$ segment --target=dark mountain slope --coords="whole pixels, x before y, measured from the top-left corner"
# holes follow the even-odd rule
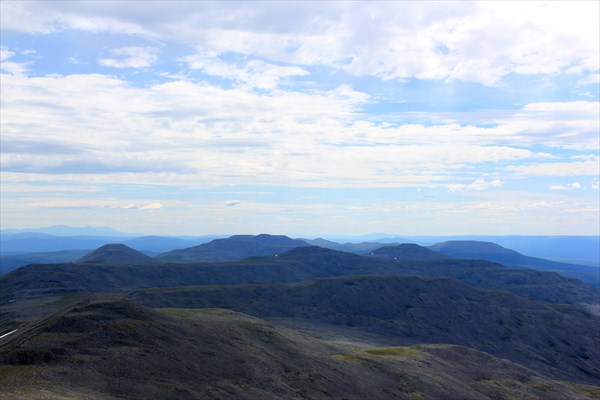
[[[260,317],[279,317],[298,318],[337,325],[354,327],[397,340],[397,344],[434,343],[449,343],[469,346],[522,364],[558,379],[571,379],[600,384],[600,329],[600,318],[572,306],[550,306],[527,300],[509,293],[478,290],[450,279],[389,276],[365,276],[322,279],[307,283],[154,289],[134,292],[129,298],[151,307],[178,307],[195,308],[212,307],[227,308]]]
[[[430,246],[429,249],[446,255],[452,257],[466,259],[482,259],[499,263],[511,267],[525,268],[555,272],[565,276],[576,278],[593,285],[600,286],[600,268],[580,265],[569,264],[547,260],[542,258],[530,257],[491,242],[471,241],[448,241]]]
[[[350,243],[340,243],[320,238],[315,239],[300,239],[306,241],[309,245],[317,246],[330,249],[358,254],[367,254],[375,250],[384,246],[394,245],[400,243],[388,243],[372,242]]]
[[[31,264],[48,263],[62,263],[71,262],[87,254],[91,250],[67,250],[54,252],[36,253],[29,253],[5,255],[0,256],[0,275],[6,273],[23,266]]]
[[[454,346],[427,346],[378,348],[328,343],[239,314],[220,310],[171,310],[161,313],[118,299],[90,299],[47,319],[43,325],[0,343],[0,382],[4,395],[16,399],[36,399],[47,398],[80,399],[152,398],[171,399],[405,399],[481,399],[526,397],[532,399],[589,399],[583,386],[571,385],[572,389],[543,377],[518,365],[467,348]]]
[[[127,264],[113,265],[102,263],[31,265],[0,276],[0,301],[4,301],[72,292],[106,293],[127,291],[141,288],[201,285],[236,284],[268,282],[295,282],[324,277],[372,274],[397,274],[421,276],[447,276],[480,288],[510,291],[522,296],[550,303],[599,303],[597,289],[574,279],[566,278],[554,273],[521,269],[509,269],[498,264],[475,260],[399,261],[363,256],[310,246],[295,249],[275,257],[256,257],[237,262],[214,264],[151,264],[141,265]]]
[[[95,250],[76,260],[74,263],[78,264],[83,263],[121,264],[132,264],[136,265],[151,264],[156,262],[153,258],[146,255],[123,244],[107,244]]]
[[[216,237],[200,237],[192,239],[185,239],[173,237],[151,236],[144,236],[120,242],[134,249],[153,252],[155,254],[172,250],[202,244],[214,239]]]
[[[217,239],[207,243],[183,249],[175,250],[165,253],[159,254],[156,258],[159,260],[169,262],[210,262],[235,261],[254,256],[262,256],[275,255],[293,249],[293,248],[307,245],[307,243],[301,240],[292,239],[286,236],[261,234],[256,236],[248,235],[238,235],[223,239]]]
[[[398,245],[381,247],[372,251],[370,255],[389,259],[400,260],[441,260],[448,259],[449,256],[439,253],[418,245],[416,244],[407,243]]]

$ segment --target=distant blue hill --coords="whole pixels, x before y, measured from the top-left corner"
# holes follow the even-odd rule
[[[536,257],[527,256],[513,250],[505,248],[495,243],[489,242],[466,240],[455,240],[439,243],[429,247],[431,250],[451,257],[465,259],[480,259],[499,263],[511,267],[524,268],[555,272],[564,276],[576,278],[582,281],[596,286],[600,285],[600,268],[596,267],[563,263]]]
[[[125,244],[137,250],[153,253],[158,253],[180,248],[184,248],[204,243],[220,237],[212,235],[186,238],[155,236],[107,236],[89,235],[57,236],[35,232],[5,233],[8,231],[2,231],[0,238],[0,251],[2,254],[11,253],[29,253],[84,249],[88,250],[96,248],[106,244],[118,242]]]
[[[36,253],[12,254],[0,255],[0,275],[4,274],[26,265],[33,264],[64,263],[71,262],[85,255],[89,250],[64,250],[63,251]]]
[[[538,257],[566,263],[583,265],[600,266],[600,236],[521,236],[517,235],[507,236],[479,236],[472,235],[468,236],[408,236],[407,239],[423,246],[430,246],[440,242],[451,241],[469,241],[492,242],[504,247],[532,257]]]
[[[20,234],[39,233],[54,236],[110,236],[114,237],[119,236],[119,237],[136,236],[142,236],[141,234],[121,232],[107,227],[74,227],[63,225],[56,225],[48,227],[29,229],[12,229],[2,230],[2,235],[9,234],[7,235]]]

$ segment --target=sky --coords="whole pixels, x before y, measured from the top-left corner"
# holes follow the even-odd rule
[[[273,233],[295,236],[360,235],[378,232],[401,235],[594,235],[600,234],[600,2],[473,2],[342,2],[289,1],[237,2],[1,1],[1,20],[1,229],[32,228],[61,224],[73,226],[106,226],[126,232],[171,235],[237,234]]]

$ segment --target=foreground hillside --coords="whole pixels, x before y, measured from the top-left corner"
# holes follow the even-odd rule
[[[196,399],[485,399],[512,398],[547,399],[592,399],[597,388],[553,381],[521,366],[465,347],[441,345],[386,347],[369,346],[346,340],[322,340],[245,315],[218,309],[191,310],[169,309],[159,312],[116,298],[90,298],[46,319],[43,323],[8,339],[0,339],[0,383],[4,395],[16,399],[108,399],[131,398]]]
[[[226,308],[260,317],[292,318],[352,328],[390,339],[395,344],[446,343],[465,345],[524,365],[555,378],[600,383],[600,366],[597,362],[600,358],[600,318],[573,306],[552,306],[524,299],[506,292],[478,290],[450,279],[394,276],[365,276],[321,279],[316,281],[290,284],[218,286],[205,286],[165,289],[148,289],[130,294],[130,298],[140,303],[154,307],[174,307],[197,308],[213,307]]]

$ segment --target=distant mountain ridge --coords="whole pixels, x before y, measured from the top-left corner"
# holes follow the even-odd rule
[[[418,245],[409,243],[397,245],[380,247],[369,254],[374,256],[397,260],[443,260],[451,257]]]
[[[309,245],[305,241],[291,238],[281,235],[275,235],[261,234],[256,236],[250,235],[236,235],[223,239],[216,239],[210,242],[188,248],[175,250],[165,253],[160,254],[155,258],[161,261],[190,263],[191,262],[212,262],[235,261],[250,257],[276,255],[294,249],[294,248]]]
[[[0,255],[0,275],[6,273],[23,266],[30,264],[64,263],[71,262],[83,256],[89,252],[89,250],[64,250],[64,251],[37,253],[31,253],[7,255]]]
[[[202,263],[183,264],[162,262],[144,263],[115,263],[128,268],[123,268],[107,263],[96,263],[30,265],[0,276],[0,300],[45,295],[49,293],[98,292],[122,292],[147,287],[168,287],[192,285],[204,285],[282,282],[296,282],[318,278],[353,275],[398,274],[403,275],[449,277],[479,288],[509,291],[521,296],[549,303],[581,303],[598,304],[600,300],[596,288],[575,279],[567,278],[555,273],[508,267],[486,261],[453,259],[424,261],[392,260],[370,256],[364,256],[306,245],[275,256],[251,257],[240,261],[222,262],[218,264]]]
[[[495,243],[479,241],[447,241],[445,242],[436,244],[427,248],[440,253],[452,257],[464,259],[483,259],[495,262],[511,267],[526,268],[539,270],[556,272],[565,276],[577,278],[583,281],[597,286],[600,285],[600,269],[595,267],[570,264],[557,262],[535,257],[530,257],[509,249],[503,247]]]
[[[80,227],[75,227],[63,225],[48,226],[50,227],[27,229],[8,229],[0,231],[3,234],[13,234],[36,233],[54,236],[108,236],[119,237],[138,236],[142,236],[141,234],[133,233],[126,233],[107,227],[96,227],[92,226]]]
[[[312,245],[327,248],[340,251],[349,252],[357,254],[367,254],[383,246],[398,244],[400,243],[371,242],[367,242],[351,243],[352,242],[339,243],[321,238],[315,239],[301,239]]]
[[[117,236],[56,236],[40,233],[26,233],[8,234],[3,234],[0,238],[0,248],[2,255],[13,255],[17,253],[27,254],[71,250],[90,250],[106,244],[115,243],[123,243],[139,251],[147,251],[156,254],[176,249],[179,249],[205,243],[221,236],[210,236],[187,238],[152,236],[131,237]]]

